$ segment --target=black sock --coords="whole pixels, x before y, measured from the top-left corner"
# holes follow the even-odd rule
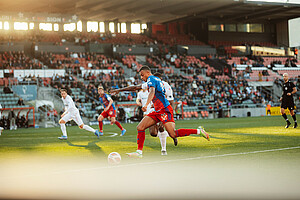
[[[282,114],[282,117],[287,121],[288,121],[287,116],[286,114]]]
[[[292,117],[295,123],[297,123],[296,116],[296,114],[295,114],[293,115],[292,116]]]

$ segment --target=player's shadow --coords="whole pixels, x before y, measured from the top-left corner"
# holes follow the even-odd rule
[[[78,145],[74,144],[71,142],[67,140],[68,141],[66,141],[69,146],[76,147],[84,148],[88,150],[95,156],[99,156],[99,154],[106,154],[102,151],[101,147],[100,147],[96,144],[97,140],[89,142],[87,145]]]

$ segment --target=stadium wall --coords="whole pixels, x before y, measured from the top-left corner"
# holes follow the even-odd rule
[[[237,108],[233,108],[230,113],[231,115],[231,117],[249,117],[264,116],[266,115],[266,111],[265,108]]]
[[[286,20],[287,21],[283,21],[276,24],[277,39],[277,43],[280,47],[281,46],[289,47],[289,34],[288,25],[288,21]]]
[[[276,43],[276,39],[274,34],[270,33],[249,33],[231,32],[218,32],[210,31],[208,36],[208,40],[211,41],[226,41],[239,42],[243,41],[248,42],[267,42]]]

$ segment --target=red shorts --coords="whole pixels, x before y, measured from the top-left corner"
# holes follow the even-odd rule
[[[147,116],[148,116],[155,120],[157,122],[155,123],[162,122],[164,124],[168,122],[175,122],[174,119],[173,114],[173,110],[170,104],[168,107],[163,109],[158,112],[154,111],[148,114]]]
[[[116,117],[116,111],[113,109],[111,109],[107,111],[104,111],[100,114],[105,118],[110,117],[113,118],[111,117]]]

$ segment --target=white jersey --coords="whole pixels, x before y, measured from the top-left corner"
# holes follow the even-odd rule
[[[142,106],[144,106],[147,102],[147,98],[148,100],[149,93],[147,89],[148,89],[147,83],[143,83],[145,84],[142,84],[142,89],[146,89],[146,92],[140,91],[138,94],[137,99],[141,99]],[[151,101],[147,108],[147,111],[143,113],[145,114],[149,114],[150,112],[154,111],[154,108],[151,106],[153,105],[152,101]]]
[[[142,89],[142,91],[138,92],[137,99],[141,100],[142,105],[143,107],[146,103],[148,98],[149,93],[146,89],[145,93]]]
[[[166,95],[165,93],[167,100],[174,100],[173,93],[173,91],[171,87],[167,82],[163,81],[162,82],[165,89]]]
[[[65,99],[62,97],[62,100],[65,107],[65,111],[67,111],[67,113],[73,113],[71,114],[78,112],[78,110],[75,105],[73,100],[72,99],[68,94]]]

